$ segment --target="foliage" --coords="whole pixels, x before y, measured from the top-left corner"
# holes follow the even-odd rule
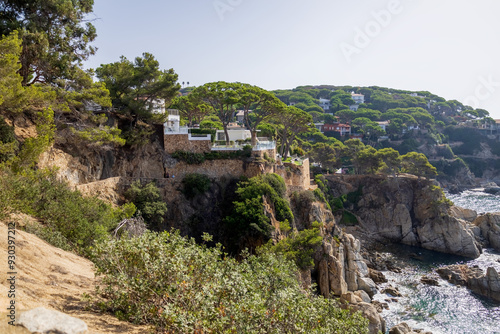
[[[224,218],[227,231],[234,246],[241,248],[241,243],[249,238],[266,241],[270,238],[272,226],[269,219],[264,210],[264,198],[275,210],[275,216],[278,221],[286,221],[293,222],[294,218],[288,202],[284,197],[286,191],[286,187],[282,178],[275,174],[267,174],[254,177],[246,181],[239,181],[236,193],[237,197],[233,204],[234,206],[232,212]]]
[[[275,121],[277,124],[278,132],[278,136],[281,142],[280,154],[286,159],[292,143],[295,138],[299,133],[307,131],[309,129],[312,122],[312,117],[308,113],[301,110],[292,106],[286,108],[283,112],[275,116]]]
[[[328,210],[332,210],[330,205],[323,192],[323,191],[318,188],[314,190],[313,193],[317,200],[321,201],[321,202],[325,203]]]
[[[22,145],[19,154],[12,159],[12,169],[16,172],[21,172],[29,168],[32,168],[38,161],[39,156],[51,145],[54,139],[55,130],[55,126],[53,122],[54,113],[53,113],[52,109],[46,109],[37,113],[38,120],[36,128],[37,130],[37,137],[31,137],[26,139]]]
[[[340,156],[343,149],[344,149],[344,145],[340,143],[337,143],[333,145],[325,143],[314,143],[312,147],[308,154],[311,159],[315,162],[320,163],[322,168],[329,169],[333,171],[341,166]]]
[[[227,134],[227,128],[232,119],[240,98],[239,95],[240,83],[230,83],[219,81],[221,82],[214,82],[205,84],[196,88],[192,93],[197,95],[214,110],[220,121],[226,134],[226,144],[229,145],[229,137]]]
[[[341,219],[340,224],[349,226],[356,225],[359,223],[355,215],[350,212],[346,210],[343,210]]]
[[[408,173],[416,175],[419,177],[430,177],[438,174],[437,173],[436,168],[429,163],[425,155],[421,153],[411,152],[402,156],[402,171]]]
[[[71,128],[72,132],[76,134],[79,138],[86,141],[92,145],[102,146],[103,145],[113,145],[122,146],[126,144],[126,140],[120,137],[121,133],[121,130],[117,128],[106,126],[101,127],[97,128],[94,127],[82,130],[75,130]]]
[[[287,259],[292,261],[302,270],[310,269],[314,267],[313,255],[321,245],[323,240],[319,229],[320,225],[318,222],[313,222],[312,228],[293,233],[286,238],[280,241],[275,245],[271,246],[270,250],[276,253],[281,254]]]
[[[189,126],[193,126],[195,123],[200,124],[204,117],[211,113],[213,111],[211,106],[206,103],[201,99],[200,95],[195,93],[191,93],[191,94],[180,96],[174,99],[172,103],[172,107],[178,109],[182,117],[187,117]]]
[[[159,112],[155,112],[154,107],[155,103],[164,103],[168,106],[180,89],[180,85],[176,82],[178,77],[173,69],[165,70],[159,70],[159,63],[151,53],[143,53],[142,57],[136,57],[134,62],[129,61],[126,57],[122,56],[119,61],[114,63],[101,65],[96,71],[97,77],[104,83],[109,91],[113,106],[118,112],[126,115],[132,117],[134,121],[140,120],[151,123],[163,123],[166,119],[166,114]]]
[[[245,145],[242,150],[234,151],[214,151],[202,153],[195,153],[187,151],[177,151],[172,154],[172,158],[178,159],[185,162],[189,164],[200,164],[207,160],[233,159],[238,159],[250,158],[252,151],[252,147],[249,145]]]
[[[151,229],[157,230],[161,229],[167,210],[167,206],[160,195],[160,191],[153,182],[142,185],[140,181],[136,180],[125,193],[125,197],[136,206],[137,210],[136,215],[144,218],[147,226]]]
[[[5,121],[3,117],[0,116],[0,163],[4,162],[14,157],[18,144],[17,140],[16,140],[13,127],[9,126]]]
[[[80,64],[96,51],[88,44],[95,39],[96,35],[94,26],[84,18],[93,11],[93,0],[64,1],[58,0],[29,0],[25,1],[9,0],[3,0],[0,4],[0,36],[9,34],[16,30],[20,32],[23,48],[21,56],[20,71],[23,85],[29,85],[38,82],[53,83],[59,78],[71,78]]]
[[[100,244],[93,253],[93,258],[102,282],[96,293],[106,298],[99,301],[100,308],[112,312],[122,319],[138,323],[155,325],[158,332],[185,333],[368,333],[368,321],[362,318],[360,314],[341,309],[336,301],[318,296],[309,291],[303,291],[295,275],[296,267],[289,261],[278,255],[268,252],[250,256],[244,254],[239,262],[223,253],[220,246],[212,248],[196,244],[193,239],[181,238],[177,232],[159,234],[148,232],[138,238],[113,240]]]
[[[207,176],[203,174],[194,173],[192,174],[186,174],[182,181],[183,187],[183,192],[185,196],[189,199],[193,199],[196,195],[205,193],[209,189],[211,185],[211,181]]]
[[[53,172],[42,170],[33,171],[28,169],[19,174],[14,174],[5,168],[0,174],[0,194],[5,194],[0,204],[0,211],[5,213],[7,209],[21,212],[36,217],[44,222],[40,236],[48,238],[49,243],[54,237],[69,245],[67,248],[75,249],[83,253],[96,242],[107,237],[109,231],[115,227],[118,221],[130,214],[130,210],[114,209],[109,205],[94,197],[82,197],[79,192],[70,190],[67,185],[57,180]]]

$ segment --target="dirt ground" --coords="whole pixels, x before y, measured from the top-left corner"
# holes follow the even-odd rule
[[[82,294],[94,292],[95,283],[93,263],[86,259],[52,246],[34,235],[16,229],[15,238],[16,273],[15,278],[16,312],[18,316],[19,311],[32,309],[40,306],[60,311],[85,321],[89,329],[89,333],[95,334],[114,333],[125,333],[136,334],[153,332],[149,327],[135,325],[121,321],[110,315],[100,314],[85,310],[86,303],[82,299]],[[29,333],[24,328],[9,326],[6,310],[10,302],[8,295],[10,285],[7,281],[10,271],[8,267],[8,232],[7,221],[0,221],[0,333]],[[33,219],[24,215],[14,215],[8,221],[17,221],[17,226]]]

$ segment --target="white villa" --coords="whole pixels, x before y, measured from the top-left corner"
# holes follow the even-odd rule
[[[353,91],[351,94],[352,99],[354,100],[355,104],[359,104],[357,105],[364,103],[364,95],[362,94],[355,94]]]
[[[326,111],[330,109],[331,105],[330,100],[321,98],[319,100],[319,105],[322,109]]]

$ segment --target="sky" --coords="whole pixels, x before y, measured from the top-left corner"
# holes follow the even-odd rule
[[[159,62],[162,69],[173,69],[178,74],[180,83],[188,81],[191,87],[214,81],[245,82],[270,90],[294,88],[298,86],[327,84],[332,85],[377,86],[416,91],[429,91],[448,100],[455,99],[467,105],[488,110],[493,118],[500,119],[500,1],[494,0],[229,0],[94,0],[94,12],[89,18],[96,27],[98,36],[93,43],[99,50],[84,65],[88,68],[95,68],[102,64],[117,62],[122,55],[131,60],[145,52],[151,52]]]

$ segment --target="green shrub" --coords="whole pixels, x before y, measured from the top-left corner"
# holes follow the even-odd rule
[[[359,223],[355,215],[350,212],[346,210],[345,209],[342,213],[342,217],[340,223],[344,225],[353,226],[351,225],[356,225]]]
[[[167,205],[162,199],[159,190],[153,182],[142,185],[140,181],[138,180],[131,184],[130,188],[125,193],[125,197],[136,206],[137,210],[136,215],[140,215],[144,218],[148,228],[157,230],[161,229],[167,210]]]
[[[269,217],[265,214],[263,198],[266,198],[270,205],[274,207],[275,211],[275,218],[279,221],[284,221],[293,222],[294,217],[288,202],[283,196],[286,190],[286,187],[282,178],[275,174],[267,174],[251,178],[246,181],[239,181],[236,193],[236,199],[233,203],[233,208],[231,213],[224,218],[227,238],[231,244],[230,248],[238,250],[242,248],[242,242],[250,237],[263,241],[267,241],[271,235],[272,228]]]
[[[322,202],[325,203],[328,210],[332,210],[330,205],[327,200],[322,190],[318,188],[316,188],[313,192],[313,193],[317,200]]]
[[[70,190],[66,184],[57,180],[54,173],[44,170],[33,171],[29,170],[17,175],[7,170],[2,170],[0,174],[0,197],[6,201],[1,201],[0,207],[4,213],[7,209],[31,215],[43,221],[43,226],[38,234],[49,242],[57,239],[71,248],[83,253],[97,241],[108,237],[108,232],[114,228],[120,220],[130,213],[120,209],[114,209],[109,205],[94,197],[84,197],[77,191]]]
[[[183,333],[344,333],[352,334],[368,333],[368,321],[359,314],[341,309],[335,300],[322,298],[309,291],[304,291],[296,277],[296,268],[293,263],[276,254],[264,251],[258,256],[242,255],[241,262],[226,256],[219,245],[213,248],[195,244],[193,239],[181,238],[177,232],[159,234],[148,232],[138,238],[114,240],[101,243],[95,247],[92,258],[102,279],[97,294],[106,298],[96,301],[104,311],[111,311],[121,319],[137,323],[154,325],[158,332]]]
[[[187,174],[182,181],[183,185],[183,192],[185,196],[189,199],[193,199],[196,195],[205,193],[211,186],[211,182],[207,175],[200,174],[195,173],[193,174]]]
[[[18,146],[18,143],[15,137],[14,131],[13,127],[9,126],[5,121],[3,117],[0,116],[0,163],[7,161],[13,157]]]
[[[299,232],[296,232],[284,239],[280,241],[274,246],[270,246],[270,250],[279,254],[282,254],[286,259],[291,260],[302,270],[310,269],[314,267],[313,255],[321,245],[323,240],[319,229],[320,225],[318,222],[314,222],[311,229],[306,229]]]

